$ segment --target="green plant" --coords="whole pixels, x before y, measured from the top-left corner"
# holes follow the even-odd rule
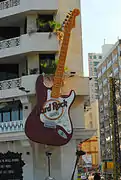
[[[61,33],[62,29],[62,25],[54,20],[52,21],[45,22],[45,21],[37,19],[37,24],[39,33],[40,32],[50,32],[49,37],[49,39],[52,35],[52,33],[57,34],[58,31],[60,31]]]
[[[53,30],[53,32],[56,31],[62,31],[62,25],[59,23],[55,21],[50,21],[48,22],[50,26]]]
[[[50,37],[51,39],[52,33],[53,32],[53,33],[57,35],[58,32],[62,32],[62,25],[59,23],[55,21],[49,21],[50,26],[52,29],[52,32],[51,31],[49,35],[49,39]]]
[[[54,60],[53,59],[51,64],[46,63],[48,62],[41,63],[41,67],[42,73],[44,72],[46,74],[54,74],[56,70],[58,63],[58,59]],[[67,72],[68,70],[67,66],[66,68],[65,66],[64,71]]]

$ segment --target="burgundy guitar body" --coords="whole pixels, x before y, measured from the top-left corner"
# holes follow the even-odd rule
[[[36,85],[36,96],[37,100],[36,105],[28,117],[25,124],[25,133],[29,139],[33,141],[33,142],[50,145],[55,146],[59,146],[67,144],[70,140],[72,138],[73,130],[72,124],[69,113],[70,108],[75,98],[75,92],[73,91],[72,90],[68,96],[62,96],[58,99],[51,98],[51,89],[48,88],[44,85],[43,80],[43,76],[41,75],[37,78]]]

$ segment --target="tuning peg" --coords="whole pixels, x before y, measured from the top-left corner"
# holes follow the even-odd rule
[[[72,10],[69,11],[72,12]]]
[[[68,15],[65,17],[68,18],[70,16]]]

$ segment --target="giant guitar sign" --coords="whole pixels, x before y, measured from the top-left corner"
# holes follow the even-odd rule
[[[44,79],[43,75],[41,75],[37,78],[36,85],[36,91],[37,101],[36,105],[30,114],[26,121],[25,126],[25,132],[28,138],[33,141],[38,143],[56,146],[59,146],[67,144],[72,137],[73,131],[72,123],[69,114],[69,110],[74,100],[75,96],[75,92],[71,91],[69,95],[63,97],[60,93],[60,89],[61,89],[64,71],[64,69],[66,58],[67,53],[71,30],[75,27],[75,19],[80,13],[79,9],[75,9],[69,13],[66,20],[64,25],[63,32],[64,34],[60,52],[58,65],[55,73],[54,80],[52,88],[47,88],[44,84]]]

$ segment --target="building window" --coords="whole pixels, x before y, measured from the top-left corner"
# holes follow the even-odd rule
[[[92,56],[89,56],[90,59],[92,59]]]
[[[99,59],[102,59],[102,56],[99,56]]]
[[[49,22],[52,21],[53,21],[54,18],[53,15],[43,15],[39,14],[37,20],[37,32],[52,32],[52,29]]]
[[[3,112],[3,122],[7,122],[10,121],[10,112]]]
[[[96,59],[96,55],[95,54],[93,58]]]
[[[99,63],[100,62],[93,62],[94,66],[97,66]]]
[[[39,65],[40,69],[40,74],[44,73],[47,74],[54,74],[55,73],[56,65],[55,58],[55,54],[41,54],[39,55],[39,59],[40,67]]]
[[[94,71],[97,72],[97,68],[94,68]]]
[[[23,116],[22,103],[21,105],[20,101],[13,101],[15,102],[10,102],[6,103],[6,105],[2,108],[0,110],[0,122],[7,122],[12,121],[23,120]]]

